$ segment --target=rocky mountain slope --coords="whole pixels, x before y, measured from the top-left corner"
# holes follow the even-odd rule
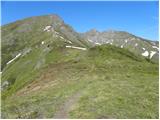
[[[116,46],[122,48],[128,49],[130,51],[143,56],[151,60],[151,61],[158,62],[159,54],[159,42],[155,41],[152,41],[141,38],[126,32],[122,31],[116,31],[112,30],[101,32],[96,31],[98,30],[93,29],[81,35],[83,36],[89,41],[95,45],[108,44]]]
[[[48,15],[44,16],[33,17],[22,20],[6,25],[2,26],[2,70],[1,74],[2,114],[2,118],[74,118],[158,118],[158,70],[157,57],[158,53],[157,49],[158,43],[144,40],[125,32],[105,32],[100,33],[94,30],[83,34],[76,33],[73,28],[68,25],[57,15]],[[150,51],[157,51],[154,54]],[[146,55],[146,51],[148,51],[148,56]],[[136,49],[134,47],[137,42]]]
[[[24,19],[26,20],[21,20],[14,23],[12,23],[8,25],[2,26],[2,68],[4,68],[4,67],[8,61],[12,59],[19,53],[23,54],[22,56],[26,54],[30,51],[31,51],[33,47],[37,47],[37,48],[44,43],[46,43],[42,46],[46,46],[50,44],[55,44],[52,42],[56,42],[55,46],[59,46],[57,42],[59,42],[61,46],[66,45],[72,45],[70,44],[77,45],[83,47],[87,47],[89,43],[88,43],[82,39],[80,35],[73,30],[70,26],[64,23],[64,22],[59,16],[55,15],[49,15],[47,16],[42,16],[30,18]],[[55,38],[59,40],[58,41],[54,40],[51,39]]]

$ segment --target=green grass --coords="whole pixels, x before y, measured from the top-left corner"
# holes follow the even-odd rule
[[[128,74],[127,76],[116,73],[111,75],[107,75],[107,73],[105,73],[98,76],[94,76],[98,78],[94,80],[87,88],[84,95],[79,101],[75,107],[70,113],[71,117],[74,118],[106,118],[138,118],[158,118],[158,83],[157,81],[158,77],[157,77],[149,75],[144,76],[142,73],[142,78],[140,73],[140,75],[136,74],[132,74],[126,73]],[[127,77],[130,76],[129,78]]]
[[[67,25],[60,20],[59,20],[52,18],[54,16],[47,15],[45,16],[41,16],[33,17],[22,20],[17,21],[13,23],[2,26],[2,64],[2,69],[6,67],[6,63],[10,60],[18,53],[26,47],[33,48],[37,45],[41,44],[42,41],[49,42],[47,41],[53,42],[55,38],[54,34],[53,36],[53,32],[45,32],[43,31],[46,26],[55,24],[53,25],[54,29],[57,32],[67,40],[69,34],[70,34],[69,39],[72,43],[76,45],[85,47],[89,47],[89,43],[86,42],[80,38],[78,33],[74,32],[73,28],[70,27],[72,26]],[[62,33],[61,26],[63,26],[63,30],[64,29],[69,33],[64,32]],[[58,23],[60,23],[60,25],[55,25]],[[61,42],[62,44],[60,45],[63,45],[63,43]]]
[[[2,101],[2,118],[52,118],[60,106],[71,96],[75,94],[79,91],[83,91],[83,92],[79,100],[74,106],[70,112],[70,118],[158,118],[158,64],[153,64],[145,60],[144,58],[137,56],[126,50],[107,45],[103,45],[84,51],[62,47],[54,48],[49,52],[42,54],[45,59],[45,64],[37,71],[33,72],[32,68],[34,65],[30,64],[32,67],[26,66],[15,67],[20,64],[24,64],[27,60],[37,61],[43,52],[39,50],[34,52],[27,56],[16,61],[6,71],[2,77],[2,81],[6,79],[11,75],[15,75],[17,79],[10,90],[10,95],[5,91],[1,93],[6,96]],[[42,87],[37,90],[32,90],[38,86]],[[24,67],[29,68],[23,71]],[[24,87],[29,85],[31,87]],[[19,92],[23,90],[26,92]],[[21,70],[21,76],[19,73]]]
[[[136,52],[135,48],[122,49],[120,48],[108,45],[104,45],[90,48],[92,45],[84,40],[69,26],[64,23],[60,20],[54,19],[50,16],[42,16],[25,19],[8,25],[2,26],[2,68],[3,70],[1,82],[8,81],[10,83],[8,88],[2,91],[2,118],[53,118],[56,112],[63,104],[69,98],[78,92],[80,92],[81,96],[78,102],[73,107],[69,114],[71,118],[158,118],[158,64],[154,64],[149,60],[128,51],[129,50]],[[71,40],[74,46],[78,46],[85,47],[90,50],[85,51],[64,47],[69,44],[59,37],[56,37],[53,32],[44,32],[43,30],[46,26],[54,24],[54,29],[67,40]],[[30,48],[31,52],[24,56],[21,56],[10,64],[6,66],[6,63],[13,58],[16,54],[21,53],[24,48]],[[41,41],[45,41],[45,45],[41,45]],[[57,23],[61,23],[61,25],[56,25]],[[145,47],[149,47],[146,43]]]

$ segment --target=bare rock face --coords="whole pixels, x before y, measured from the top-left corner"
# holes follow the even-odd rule
[[[56,27],[64,24],[63,18],[62,20],[58,15],[49,15],[49,16],[53,23],[52,24],[53,27]]]
[[[7,89],[6,88],[9,86],[9,82],[8,81],[4,81],[1,86],[1,90]]]

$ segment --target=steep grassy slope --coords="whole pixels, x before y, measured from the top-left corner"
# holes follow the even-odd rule
[[[88,47],[89,45],[89,43],[81,38],[78,33],[77,33],[68,25],[64,23],[64,22],[59,16],[55,15],[45,15],[47,16],[43,16],[33,17],[22,20],[3,26],[2,27],[2,69],[5,67],[7,62],[13,58],[19,53],[23,53],[25,54],[26,52],[31,50],[40,45],[42,41],[52,41],[56,38],[54,37],[64,38],[63,42],[66,42],[68,40],[74,45],[82,46],[84,47]],[[44,30],[48,27],[52,27],[50,29],[50,31],[48,31]]]
[[[2,93],[3,97],[2,104],[2,118],[53,118],[61,108],[67,99],[76,99],[72,96],[76,94],[80,94],[78,101],[74,103],[67,114],[71,118],[158,118],[158,65],[149,62],[140,56],[136,56],[127,50],[108,45],[97,46],[86,51],[70,48],[65,48],[61,42],[62,46],[54,47],[55,43],[49,52],[43,52],[43,45],[38,49],[36,49],[27,55],[14,61],[2,74],[2,80],[12,80],[14,81],[9,88],[6,88]],[[42,59],[40,69],[37,69],[37,62]]]

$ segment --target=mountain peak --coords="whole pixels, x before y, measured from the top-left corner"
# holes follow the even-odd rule
[[[63,20],[59,15],[55,14],[49,14],[51,15],[47,15],[54,20],[61,21],[63,22]]]
[[[93,28],[88,31],[86,32],[89,33],[95,33],[93,34],[98,33],[100,32],[97,30],[97,29]]]
[[[109,29],[103,32],[110,32],[111,33],[116,32],[118,31],[113,29]]]

